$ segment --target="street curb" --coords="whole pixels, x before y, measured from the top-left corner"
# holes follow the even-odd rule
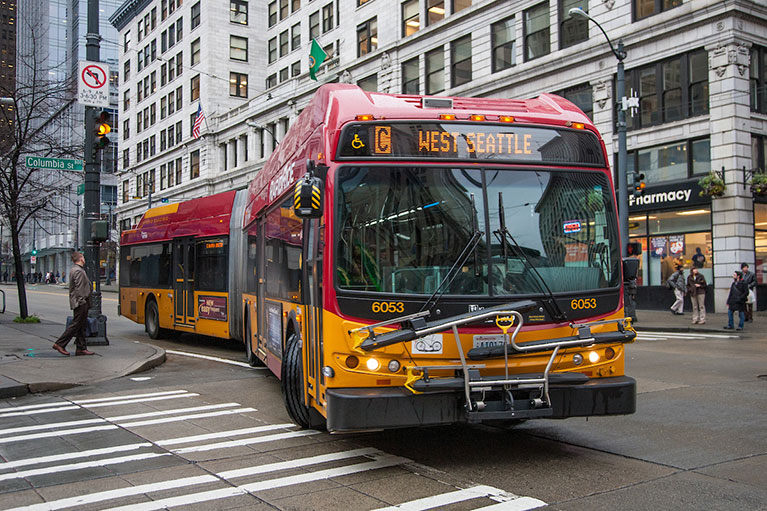
[[[0,399],[20,397],[29,393],[28,386],[5,376],[0,375]]]
[[[129,369],[124,376],[126,376],[146,371],[159,366],[163,364],[167,359],[165,350],[149,344],[145,344],[145,346],[149,346],[155,350],[155,354],[141,362],[137,363],[134,367]]]

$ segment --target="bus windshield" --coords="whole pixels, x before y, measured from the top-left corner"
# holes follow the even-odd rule
[[[498,296],[544,294],[546,286],[554,293],[595,290],[619,286],[619,252],[616,216],[606,175],[600,171],[550,170],[526,170],[486,168],[389,166],[347,166],[338,168],[336,182],[336,284],[340,290],[419,295],[434,293],[439,288],[449,295]],[[481,240],[456,270],[450,271],[477,231]]]

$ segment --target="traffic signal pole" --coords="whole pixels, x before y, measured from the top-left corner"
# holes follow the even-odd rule
[[[92,239],[91,229],[93,222],[100,219],[100,167],[101,151],[95,151],[95,135],[97,117],[100,111],[97,107],[85,107],[85,133],[84,156],[85,164],[84,187],[84,226],[83,239],[85,248],[84,253],[86,261],[86,272],[93,284],[89,314],[89,318],[96,318],[97,336],[86,338],[88,345],[109,345],[106,330],[106,317],[102,314],[99,266],[100,258],[100,243]],[[88,0],[88,10],[86,44],[86,60],[93,62],[100,62],[99,5],[99,0]]]

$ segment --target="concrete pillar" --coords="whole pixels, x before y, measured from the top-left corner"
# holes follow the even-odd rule
[[[749,187],[745,185],[743,168],[751,168],[750,106],[749,79],[750,43],[729,38],[706,47],[709,54],[709,92],[711,143],[711,169],[717,171],[724,169],[725,195],[712,201],[712,233],[714,261],[715,311],[721,312],[727,311],[726,301],[732,281],[731,275],[744,261],[754,268],[754,255],[753,197]]]
[[[234,168],[238,166],[238,159],[239,157],[237,147],[237,139],[231,139],[227,144],[229,155],[227,163],[227,170]]]
[[[279,119],[275,124],[276,129],[275,133],[277,142],[280,143],[284,138],[286,132],[285,125],[286,124],[283,119]]]
[[[252,160],[257,160],[263,158],[262,149],[262,134],[261,130],[253,128],[248,134],[249,142],[250,143],[249,158]]]
[[[238,167],[242,165],[247,162],[250,156],[248,149],[247,134],[241,136],[237,138],[238,149],[237,153],[238,159]]]
[[[264,158],[270,156],[273,151],[273,144],[274,138],[272,134],[273,129],[275,125],[273,124],[268,126],[268,130],[266,129],[262,130],[262,135],[264,143]]]

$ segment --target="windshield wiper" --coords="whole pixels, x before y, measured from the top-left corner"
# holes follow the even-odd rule
[[[507,228],[505,217],[505,213],[502,192],[499,192],[499,229],[492,232],[499,238],[501,243],[507,274],[509,269],[509,264],[507,248],[507,240],[511,240],[516,252],[520,257],[525,265],[535,274],[547,298],[543,302],[544,306],[548,309],[550,315],[557,321],[567,321],[567,316],[557,303],[552,292],[545,281],[526,255],[524,250],[517,242]]]
[[[470,194],[472,211],[472,227],[473,231],[470,238],[451,267],[442,279],[435,290],[419,311],[423,311],[428,309],[432,300],[434,300],[433,307],[437,304],[446,290],[458,274],[456,270],[462,267],[470,255],[474,254],[475,276],[478,274],[478,257],[477,248],[483,235],[482,231],[479,230],[477,212],[475,207],[474,194]]]

